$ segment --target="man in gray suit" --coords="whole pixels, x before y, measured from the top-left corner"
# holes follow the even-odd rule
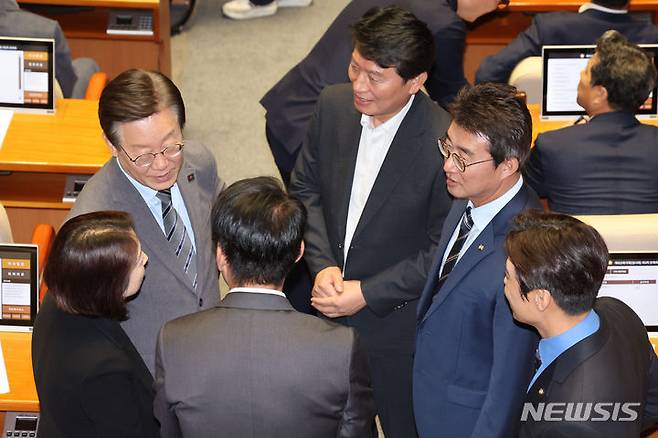
[[[353,329],[295,311],[281,291],[286,276],[305,249],[302,238],[307,216],[301,202],[287,195],[279,182],[268,176],[235,182],[219,196],[212,212],[213,239],[217,244],[217,266],[231,289],[218,307],[171,321],[164,326],[159,335],[156,362],[156,392],[155,411],[164,438],[184,437],[299,438],[372,437],[374,421],[374,405],[368,377],[367,360]]]
[[[165,322],[177,317],[214,306],[219,302],[218,274],[211,242],[210,219],[211,206],[224,183],[218,178],[214,157],[201,143],[183,139],[182,130],[185,123],[185,108],[179,91],[172,81],[160,73],[140,70],[127,70],[111,81],[104,90],[99,101],[99,116],[105,139],[113,156],[86,184],[68,217],[99,210],[118,210],[130,213],[135,223],[135,229],[144,251],[150,258],[139,294],[128,303],[129,318],[122,326],[152,372],[157,333]]]
[[[393,7],[371,9],[354,27],[354,48],[348,70],[352,84],[329,86],[321,94],[311,125],[309,134],[292,176],[291,191],[305,203],[309,216],[305,239],[307,249],[305,259],[315,279],[312,295],[312,305],[326,316],[357,329],[367,347],[377,409],[386,438],[411,438],[416,435],[412,406],[411,378],[414,348],[416,303],[431,265],[433,249],[439,240],[442,224],[450,205],[437,140],[444,135],[449,123],[449,115],[420,90],[432,65],[434,50],[432,36],[426,25],[409,12]]]

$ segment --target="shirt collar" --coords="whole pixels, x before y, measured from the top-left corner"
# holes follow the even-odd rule
[[[489,223],[509,202],[519,191],[523,184],[523,179],[520,174],[518,181],[506,192],[501,196],[490,202],[478,207],[474,207],[472,201],[468,200],[468,206],[472,207],[471,216],[475,227],[479,230],[483,230]]]
[[[367,128],[380,130],[388,132],[395,132],[399,127],[402,121],[409,110],[413,102],[415,95],[412,95],[408,101],[399,112],[389,119],[377,127],[373,127],[372,122],[372,117],[362,113],[360,124],[361,123],[362,127]]]
[[[247,293],[264,294],[280,296],[286,298],[285,294],[281,291],[277,290],[264,288],[246,287],[236,287],[229,290],[228,293],[239,292]]]
[[[600,325],[600,321],[598,316],[594,310],[591,310],[583,320],[573,327],[562,334],[548,338],[540,340],[538,348],[542,365],[541,367],[545,369],[559,356],[574,345],[597,331]]]
[[[601,11],[606,13],[617,14],[625,14],[629,13],[627,9],[614,9],[605,7],[597,4],[591,3],[585,3],[579,8],[578,13],[582,13],[588,10],[596,10]]]

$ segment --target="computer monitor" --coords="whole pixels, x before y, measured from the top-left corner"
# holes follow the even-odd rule
[[[38,249],[36,245],[7,244],[0,244],[0,307],[2,311],[0,321],[0,331],[32,331],[39,304],[38,281]]]
[[[642,321],[652,336],[658,334],[658,252],[611,252],[608,269],[598,296],[611,296],[619,299],[632,308]]]
[[[581,71],[585,68],[590,58],[595,54],[596,45],[583,45],[581,46],[544,46],[542,52],[542,65],[543,63],[541,114],[541,118],[571,118],[575,119],[586,114],[584,109],[576,102],[578,85]],[[658,92],[655,86],[646,101],[636,112],[637,117],[657,117],[658,109],[656,98]],[[658,45],[638,45],[645,50],[658,68]]]
[[[42,112],[53,113],[55,106],[54,90],[55,78],[55,72],[54,39],[44,39],[5,37],[0,37],[0,99],[0,108],[22,111]]]

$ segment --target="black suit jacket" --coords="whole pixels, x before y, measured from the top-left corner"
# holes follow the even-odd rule
[[[303,149],[293,174],[291,191],[302,200],[308,211],[305,258],[313,275],[330,266],[344,267],[344,278],[359,280],[368,306],[351,316],[340,321],[357,328],[371,354],[379,348],[413,351],[415,324],[415,305],[432,261],[432,251],[439,239],[443,222],[451,202],[446,190],[441,157],[437,147],[437,139],[445,133],[449,122],[448,114],[421,92],[416,94],[413,104],[400,125],[377,177],[353,237],[347,261],[343,259],[347,215],[361,131],[360,114],[354,107],[351,84],[329,86],[322,93],[310,128],[308,140]]]
[[[45,438],[88,438],[92,437],[123,438],[144,438],[159,437],[158,426],[153,414],[153,379],[142,359],[117,321],[104,318],[95,318],[71,314],[59,310],[50,296],[46,295],[35,322],[32,341],[32,358],[35,380],[41,408],[38,436]]]
[[[364,13],[372,7],[395,4],[411,12],[427,24],[434,38],[437,59],[425,84],[426,89],[432,98],[444,106],[451,102],[462,87],[467,84],[463,69],[463,59],[466,31],[465,23],[455,14],[456,0],[352,0],[341,12],[306,57],[295,66],[262,98],[261,103],[266,110],[267,125],[278,141],[287,147],[290,155],[296,155],[301,147],[313,113],[313,109],[322,90],[329,85],[350,82],[347,73],[353,47],[351,33],[349,26],[359,20]]]
[[[572,214],[629,214],[658,212],[658,127],[639,123],[633,114],[622,112],[611,112],[594,117],[589,123],[547,132],[538,136],[524,171],[526,180],[540,196],[548,198],[549,208],[555,211]]]
[[[574,345],[563,353],[542,372],[527,393],[526,404],[579,402],[638,403],[638,405],[618,409],[618,418],[631,418],[630,410],[638,414],[634,421],[592,421],[591,418],[601,418],[605,416],[592,408],[589,421],[569,422],[536,421],[530,414],[521,425],[520,438],[564,436],[565,429],[580,430],[572,436],[594,436],[602,438],[639,437],[642,428],[656,423],[658,415],[655,408],[658,401],[658,359],[647,337],[646,331],[639,317],[627,306],[617,299],[605,297],[597,299],[594,308],[600,319],[600,327],[598,331]],[[609,412],[611,419],[615,409],[613,405],[598,408]]]
[[[645,21],[631,14],[613,14],[591,9],[582,13],[566,12],[557,12],[540,14],[536,15],[529,28],[519,34],[516,38],[497,54],[484,59],[476,74],[476,83],[489,82],[507,82],[511,73],[519,61],[531,56],[541,56],[542,45],[594,44],[605,31],[612,29],[617,30],[632,42],[637,44],[644,43],[658,43],[658,28],[650,21]]]

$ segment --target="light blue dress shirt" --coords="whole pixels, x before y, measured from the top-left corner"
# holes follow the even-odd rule
[[[578,324],[560,335],[540,340],[538,348],[538,352],[541,362],[541,366],[537,369],[529,386],[528,391],[540,374],[556,359],[563,353],[574,345],[596,332],[600,326],[600,319],[594,310],[591,310],[587,316]]]

